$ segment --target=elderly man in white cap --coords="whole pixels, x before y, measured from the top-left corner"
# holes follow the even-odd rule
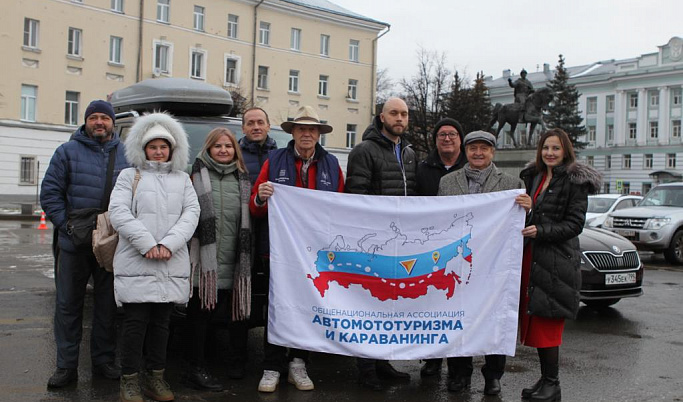
[[[514,189],[524,189],[524,183],[518,178],[498,170],[493,162],[496,140],[493,134],[483,131],[475,131],[466,135],[464,139],[465,151],[468,163],[461,169],[441,177],[438,193],[439,196],[486,193]],[[449,376],[448,389],[452,392],[461,392],[470,387],[473,368],[472,357],[450,357],[448,361]],[[500,379],[504,372],[506,359],[505,355],[486,355],[485,364],[481,370],[485,379],[484,394],[489,395],[496,395],[501,392]],[[524,194],[517,197],[516,202],[527,209],[530,204],[530,198]]]
[[[274,190],[271,182],[292,186],[318,190],[344,192],[344,181],[343,174],[336,157],[328,152],[318,143],[319,137],[332,131],[332,126],[321,123],[315,110],[309,106],[302,106],[293,120],[281,124],[282,129],[292,135],[293,139],[286,148],[272,151],[263,166],[253,187],[250,203],[250,211],[254,217],[264,217],[267,213],[267,202]],[[290,349],[288,355],[285,347],[268,343],[266,327],[265,332],[263,375],[258,387],[260,392],[274,392],[279,382],[280,374],[286,372],[288,362],[288,381],[293,384],[300,390],[312,390],[315,386],[307,374],[306,368],[309,352],[304,350]]]

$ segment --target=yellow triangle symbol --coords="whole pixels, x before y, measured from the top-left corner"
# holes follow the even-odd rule
[[[417,260],[418,259],[410,259],[412,260],[408,260],[402,261],[400,263],[407,272],[409,276],[410,275],[413,268]]]

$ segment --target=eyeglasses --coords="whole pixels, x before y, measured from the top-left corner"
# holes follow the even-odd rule
[[[447,136],[450,139],[454,139],[459,136],[457,132],[450,132],[448,133],[438,133],[437,136],[440,139],[446,139]]]

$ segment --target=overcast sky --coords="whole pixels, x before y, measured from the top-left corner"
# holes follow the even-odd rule
[[[379,39],[378,62],[379,68],[387,68],[393,80],[414,75],[416,70],[416,52],[419,47],[446,53],[450,69],[456,68],[472,79],[479,70],[498,79],[504,69],[511,69],[515,75],[523,68],[533,72],[547,63],[554,69],[560,53],[565,56],[567,66],[583,65],[602,60],[630,58],[657,51],[657,46],[664,45],[674,36],[683,36],[683,0],[589,0],[567,1],[549,0],[543,1],[521,0],[511,1],[496,0],[330,0],[344,8],[391,25],[391,31]]]

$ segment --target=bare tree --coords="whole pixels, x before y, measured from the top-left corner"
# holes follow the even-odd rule
[[[376,77],[376,105],[383,105],[389,97],[395,96],[395,91],[393,91],[394,83],[388,73],[388,68],[381,68],[377,70]]]
[[[437,121],[446,115],[447,95],[451,88],[451,71],[446,67],[447,59],[445,53],[440,53],[436,51],[430,51],[420,48],[417,52],[418,64],[417,62],[418,71],[416,75],[409,79],[402,79],[401,86],[404,92],[404,98],[409,106],[411,129],[407,135],[407,139],[413,144],[413,149],[423,158],[434,146],[431,136],[431,131]]]

